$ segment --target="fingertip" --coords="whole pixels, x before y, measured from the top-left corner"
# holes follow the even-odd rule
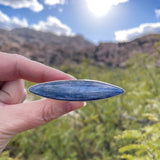
[[[72,80],[76,80],[78,79],[73,76],[74,75],[67,74],[70,78]]]
[[[69,102],[65,104],[66,110],[66,112],[68,112],[78,109],[82,108],[85,104],[83,103],[85,102]]]

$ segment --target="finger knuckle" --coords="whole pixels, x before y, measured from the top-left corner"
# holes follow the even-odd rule
[[[15,97],[11,96],[6,96],[5,103],[10,104],[17,104],[19,101],[19,99]]]
[[[56,118],[57,116],[57,115],[54,109],[54,104],[51,102],[47,102],[46,104],[45,102],[42,108],[42,118],[44,122],[45,123],[46,123]]]

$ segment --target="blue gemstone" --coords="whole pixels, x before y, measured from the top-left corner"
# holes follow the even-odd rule
[[[115,96],[123,93],[124,91],[123,89],[117,86],[110,84],[98,81],[90,80],[62,80],[60,81],[55,81],[44,83],[39,84],[31,87],[30,86],[29,91],[35,94],[45,97],[53,99],[68,101],[87,101],[103,99]]]

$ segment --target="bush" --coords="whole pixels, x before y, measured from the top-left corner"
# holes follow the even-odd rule
[[[88,102],[87,106],[77,111],[75,111],[49,123],[38,128],[17,135],[8,146],[8,150],[7,153],[8,157],[16,158],[18,155],[20,160],[31,160],[35,159],[52,160],[101,160],[132,159],[136,160],[145,159],[151,160],[160,158],[159,149],[159,143],[160,133],[159,129],[160,125],[159,121],[160,115],[160,97],[159,92],[160,80],[160,69],[156,65],[156,57],[152,57],[146,54],[139,54],[128,61],[125,68],[110,68],[106,66],[94,66],[86,60],[81,65],[70,64],[66,64],[58,68],[65,72],[69,73],[80,79],[94,79],[118,85],[126,90],[125,94],[119,96],[104,100]],[[26,81],[26,88],[34,84]],[[29,95],[30,98],[36,99],[40,97],[33,97],[33,95]],[[1,156],[5,157],[6,155]]]

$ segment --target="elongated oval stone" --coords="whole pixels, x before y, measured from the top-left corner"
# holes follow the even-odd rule
[[[39,84],[31,87],[30,86],[29,91],[35,94],[45,97],[53,99],[68,101],[87,101],[103,99],[115,96],[123,93],[124,91],[123,89],[117,86],[110,84],[98,81],[88,80],[62,80],[60,81],[55,81],[44,83]]]

